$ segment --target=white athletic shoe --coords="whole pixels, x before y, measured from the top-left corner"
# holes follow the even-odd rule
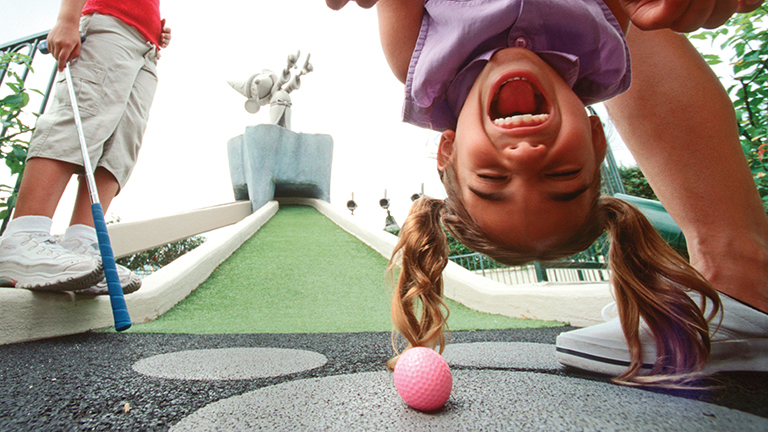
[[[78,254],[90,256],[100,260],[100,253],[98,243],[91,243],[80,237],[70,237],[66,239],[60,239],[59,244],[66,249]],[[122,289],[124,294],[128,294],[137,291],[141,286],[142,282],[140,278],[130,270],[123,266],[117,264],[116,267]],[[109,295],[106,278],[102,274],[102,278],[91,286],[85,289],[79,289],[74,293],[85,295]]]
[[[723,294],[719,294],[724,308],[710,323],[711,349],[710,357],[703,369],[703,373],[710,373],[730,371],[753,371],[768,372],[768,315],[761,312]],[[558,361],[564,365],[602,374],[617,376],[624,372],[630,364],[630,356],[627,343],[621,328],[619,317],[604,323],[563,333],[558,336],[556,342],[556,356]],[[652,333],[645,323],[641,319],[640,338],[643,348],[643,364],[640,375],[648,375],[656,360],[655,344]],[[603,311],[603,316],[615,316],[610,304]]]
[[[0,241],[0,285],[33,290],[48,291],[73,291],[89,287],[103,278],[101,262],[88,255],[81,255],[65,249],[59,245],[53,237],[45,233],[30,233],[20,232],[5,236]]]

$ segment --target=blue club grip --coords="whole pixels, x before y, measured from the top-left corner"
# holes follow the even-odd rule
[[[115,328],[118,331],[124,331],[131,327],[131,320],[128,312],[118,274],[114,256],[111,245],[101,205],[98,201],[91,206],[94,224],[98,239],[98,242],[113,313]]]

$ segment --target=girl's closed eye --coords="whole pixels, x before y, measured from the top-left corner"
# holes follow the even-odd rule
[[[548,178],[560,181],[565,181],[573,179],[578,177],[581,173],[582,169],[567,169],[558,171],[545,173],[544,176]]]
[[[478,177],[482,179],[487,181],[498,182],[503,182],[507,180],[508,176],[504,175],[490,174],[478,174]]]

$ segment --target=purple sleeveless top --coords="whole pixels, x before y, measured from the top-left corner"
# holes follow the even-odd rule
[[[410,63],[405,88],[405,101],[403,109],[403,121],[438,131],[455,128],[460,110],[474,82],[489,59],[498,50],[509,47],[523,47],[532,50],[557,71],[586,105],[601,102],[625,91],[630,86],[631,76],[629,50],[618,22],[602,0],[426,0],[421,29]]]

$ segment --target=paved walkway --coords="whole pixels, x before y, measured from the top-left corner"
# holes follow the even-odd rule
[[[284,334],[265,333],[217,335],[108,333],[96,332],[0,346],[0,431],[149,430],[279,430],[292,431],[315,430],[474,431],[507,430],[585,431],[598,430],[667,431],[768,431],[768,374],[723,374],[705,391],[657,392],[613,385],[608,379],[561,367],[555,360],[554,345],[556,335],[570,328],[550,328],[454,332],[444,356],[453,370],[453,393],[442,411],[427,414],[411,410],[397,395],[391,374],[384,365],[392,352],[389,332],[363,332],[359,326],[341,329],[313,328],[340,333]],[[90,325],[97,299],[69,301],[19,290],[6,290],[8,295],[27,294],[14,303],[0,300],[0,321],[42,338],[41,323],[57,329],[62,323]],[[550,314],[573,321],[571,314],[586,309],[571,296],[557,304],[540,295],[545,286],[530,286],[531,295],[513,294],[518,303],[533,308],[536,298]],[[136,294],[147,295],[147,308],[176,303],[152,295],[190,288],[184,278],[197,264],[177,268],[177,277],[162,276],[176,285],[145,286]],[[225,305],[208,315],[197,310],[182,320],[187,324],[221,322]],[[391,235],[384,240],[363,232],[385,257],[391,252]],[[305,308],[325,317],[338,312],[338,300],[321,310],[319,302]],[[359,306],[342,312],[346,314],[372,314],[372,308]],[[458,294],[472,284],[458,284],[465,279],[454,276],[453,290]],[[296,301],[288,299],[274,311],[289,311]],[[60,322],[49,318],[57,306],[62,306]],[[231,295],[235,286],[226,283],[218,292]],[[269,306],[249,306],[246,317]],[[248,258],[243,268],[265,267]],[[311,284],[317,292],[331,292],[339,283],[323,289]],[[360,286],[359,266],[354,267],[354,282]],[[387,261],[378,257],[382,268],[375,272],[377,281]],[[599,296],[591,302],[601,306],[608,302]],[[176,332],[193,333],[195,325]],[[380,299],[368,299],[375,304],[386,304]],[[272,328],[244,332],[284,330]],[[273,281],[267,288],[284,285]],[[388,324],[366,330],[389,328]],[[476,289],[471,298],[482,296]],[[455,307],[453,320],[460,315]],[[555,309],[560,306],[571,315]]]
[[[534,430],[731,431],[768,430],[768,374],[721,374],[710,391],[657,392],[617,386],[605,379],[562,367],[554,361],[554,338],[563,328],[455,332],[444,356],[453,370],[454,388],[446,407],[430,415],[409,409],[396,394],[391,375],[383,366],[391,351],[389,333],[202,335],[155,335],[92,333],[33,342],[0,346],[0,431],[53,430],[307,430]]]

